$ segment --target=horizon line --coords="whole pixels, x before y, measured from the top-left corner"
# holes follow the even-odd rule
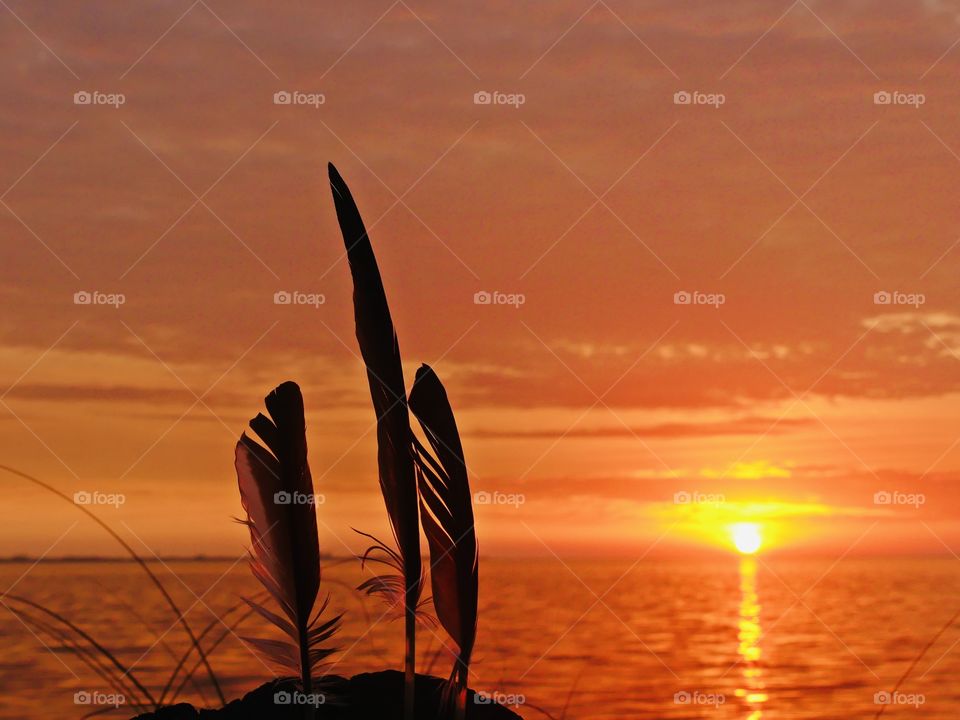
[[[50,557],[21,554],[0,556],[0,565],[33,564],[135,564],[140,561],[125,555],[70,555]],[[169,555],[139,558],[144,562],[154,564],[175,563],[209,563],[238,562],[244,559],[229,555],[201,554],[190,555]],[[851,554],[847,557],[864,559],[891,558],[918,558],[941,559],[952,557],[949,552],[912,552],[869,551]],[[673,552],[650,557],[650,559],[714,559],[720,555],[739,560],[748,556],[733,552],[711,549],[701,553],[683,552]],[[834,554],[821,551],[788,551],[771,549],[763,553],[764,557],[775,559],[806,559],[829,558]],[[631,554],[621,552],[606,552],[598,550],[575,552],[567,555],[568,559],[586,559],[598,561],[630,559]],[[551,557],[547,554],[527,553],[523,554],[492,554],[484,557],[497,560],[540,560]],[[321,554],[320,559],[327,563],[343,564],[353,560],[359,560],[359,556],[347,555]]]

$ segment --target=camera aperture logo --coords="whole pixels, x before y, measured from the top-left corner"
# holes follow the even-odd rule
[[[317,109],[326,102],[324,93],[311,93],[294,90],[295,91],[278,91],[273,94],[273,105],[308,106]]]
[[[525,504],[525,495],[521,493],[506,493],[498,491],[491,492],[485,491],[479,491],[474,493],[473,499],[476,505],[502,505],[511,506],[517,508]]]
[[[508,293],[497,291],[477,291],[473,297],[474,304],[479,305],[503,305],[512,306],[517,309],[526,302],[526,296],[522,293]]]
[[[709,693],[698,690],[690,691],[682,690],[675,693],[673,697],[675,705],[698,705],[718,707],[725,704],[726,700],[724,693]]]
[[[117,508],[126,503],[125,495],[121,493],[108,493],[100,491],[76,491],[73,496],[73,500],[76,505],[81,505],[88,506],[92,505],[101,506],[110,506]]]
[[[107,93],[100,91],[90,91],[82,90],[74,93],[73,98],[74,105],[91,106],[109,106],[116,109],[125,104],[126,100],[125,95],[121,93]]]
[[[911,506],[917,509],[926,504],[926,496],[922,493],[910,493],[898,491],[884,491],[877,491],[872,498],[875,505],[901,506]]]
[[[73,695],[74,704],[78,705],[93,706],[108,706],[118,708],[126,703],[125,695],[118,693],[107,693],[99,691],[78,691]]]
[[[526,98],[524,94],[520,93],[506,93],[498,91],[481,91],[474,92],[473,101],[474,105],[505,105],[514,107],[516,109],[525,104]]]
[[[289,691],[279,691],[274,694],[274,705],[287,705],[308,706],[316,708],[325,703],[325,695],[321,693],[305,693],[301,691],[287,692]]]
[[[873,94],[873,101],[875,105],[909,106],[917,109],[926,102],[926,96],[922,93],[908,93],[895,90],[893,91],[878,91]]]
[[[697,90],[691,91],[681,90],[674,93],[673,98],[674,105],[703,105],[710,106],[716,109],[725,104],[726,98],[723,93],[705,93]]]
[[[296,491],[292,493],[285,491],[279,491],[274,494],[274,503],[278,505],[320,505],[325,503],[325,495],[316,493],[309,494]]]
[[[273,299],[274,305],[287,305],[310,306],[318,308],[325,303],[325,295],[318,293],[308,293],[297,291],[278,291],[274,293]]]
[[[877,305],[884,305],[911,306],[918,308],[926,303],[926,296],[922,293],[907,293],[899,291],[876,291],[873,296],[873,302]]]
[[[726,303],[726,296],[722,293],[708,293],[697,291],[681,291],[674,292],[673,301],[675,305],[700,305],[711,306],[717,309]]]
[[[76,291],[73,296],[73,304],[78,305],[111,306],[111,307],[118,308],[126,303],[126,296],[122,293],[106,293],[98,291]]]

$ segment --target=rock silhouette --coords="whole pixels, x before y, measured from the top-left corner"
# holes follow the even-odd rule
[[[324,677],[318,682],[324,701],[316,706],[315,720],[399,720],[403,715],[404,674],[398,671],[389,670],[380,672],[359,674],[349,679],[337,676]],[[217,710],[197,709],[186,703],[165,707],[156,712],[139,715],[133,720],[304,720],[303,706],[294,704],[278,704],[277,699],[283,700],[294,695],[297,689],[292,679],[270,681]],[[416,679],[416,717],[420,720],[428,720],[441,717],[440,700],[444,682],[441,678],[417,674]],[[504,706],[485,701],[485,697],[468,689],[466,715],[469,720],[522,720],[520,716]]]

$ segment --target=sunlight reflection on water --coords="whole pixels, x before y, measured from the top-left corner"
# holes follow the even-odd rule
[[[492,692],[523,695],[527,702],[518,712],[528,720],[544,717],[535,705],[567,720],[818,720],[825,717],[870,720],[876,711],[873,693],[890,688],[921,647],[960,605],[960,573],[954,560],[843,559],[784,560],[730,557],[707,561],[675,560],[618,560],[484,560],[481,564],[481,609],[471,687]],[[59,610],[100,639],[150,687],[163,688],[175,658],[185,649],[184,635],[157,594],[131,564],[40,564],[20,579],[15,592]],[[3,720],[80,718],[72,698],[77,691],[105,690],[70,652],[47,639],[51,654],[12,615],[0,608],[0,716]],[[360,598],[352,590],[363,576],[350,562],[325,568],[323,580],[336,612],[346,611],[335,672],[345,674],[399,666],[402,656],[402,625],[383,619],[383,606]],[[202,628],[243,596],[259,591],[243,563],[178,563],[160,573],[194,628]],[[959,629],[950,629],[903,690],[926,695],[922,708],[888,708],[889,717],[960,718],[960,660]],[[236,698],[272,676],[235,636],[230,634],[210,657],[228,697]],[[419,668],[446,676],[451,660],[437,651],[444,633],[434,628],[422,630],[418,639]],[[675,704],[676,692],[698,690],[726,697],[720,705]],[[182,698],[194,702],[213,701],[208,681],[200,675]],[[0,589],[12,585],[28,565],[0,565]],[[258,636],[268,632],[255,617],[238,629],[238,636]],[[130,708],[108,717],[131,718]]]
[[[762,716],[761,705],[768,699],[762,675],[760,640],[762,636],[760,621],[760,607],[757,591],[757,565],[754,557],[743,557],[740,562],[740,581],[741,599],[739,613],[738,650],[744,686],[737,689],[734,695],[744,699],[751,710],[747,720],[759,720]]]

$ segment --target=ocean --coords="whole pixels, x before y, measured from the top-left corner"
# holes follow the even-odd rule
[[[885,717],[960,718],[960,626],[947,629],[896,694],[889,694],[898,678],[938,629],[960,608],[960,563],[952,559],[896,558],[792,559],[758,557],[708,560],[527,560],[483,559],[481,565],[481,609],[470,686],[510,705],[526,719],[701,718],[723,719],[872,718],[885,702]],[[88,563],[0,564],[0,587],[55,611],[94,637],[151,692],[158,695],[188,644],[176,619],[157,591],[134,563]],[[105,717],[133,717],[135,696],[119,695],[95,676],[69,647],[0,606],[0,719],[80,717],[114,700],[123,704]],[[273,634],[257,616],[249,616],[236,628],[226,628],[243,610],[224,614],[241,596],[259,592],[243,560],[152,564],[196,632],[213,623],[204,645],[224,636],[209,658],[229,700],[273,677],[273,671],[249,651],[240,638]],[[328,562],[323,578],[331,609],[345,614],[331,671],[343,675],[401,666],[403,624],[383,615],[384,606],[351,590],[363,577],[356,561]],[[446,676],[450,666],[443,629],[428,624],[418,633],[419,670]],[[178,697],[199,704],[215,702],[210,684],[201,670]],[[8,608],[26,608],[7,596]]]

